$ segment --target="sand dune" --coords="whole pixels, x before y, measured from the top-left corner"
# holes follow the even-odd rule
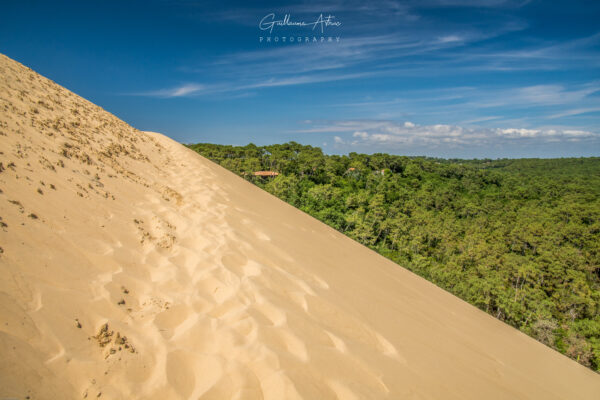
[[[458,299],[160,134],[138,131],[107,112],[6,57],[0,55],[0,352],[0,398],[65,399],[73,398],[160,399],[597,399],[600,394],[600,376]]]

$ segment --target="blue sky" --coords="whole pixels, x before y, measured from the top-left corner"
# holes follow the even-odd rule
[[[0,18],[0,51],[99,105],[138,128],[162,132],[179,141],[232,144],[297,142],[321,146],[327,153],[372,152],[466,158],[600,156],[600,1],[429,0],[397,1],[262,2],[180,1],[114,1],[52,2],[16,1],[5,3]],[[283,20],[287,13],[291,24],[260,30],[260,22]],[[340,24],[314,24],[320,15]]]

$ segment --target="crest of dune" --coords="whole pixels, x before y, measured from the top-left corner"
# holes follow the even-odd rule
[[[109,113],[7,57],[0,55],[0,386],[0,398],[63,399],[98,398],[127,399],[597,399],[600,392],[600,376],[442,290],[164,136],[135,129]]]

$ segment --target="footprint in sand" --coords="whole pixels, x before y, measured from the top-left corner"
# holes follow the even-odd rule
[[[196,385],[196,381],[192,366],[191,355],[182,350],[177,350],[168,353],[166,367],[167,379],[172,388],[174,388],[178,395],[184,398],[189,398]]]
[[[306,299],[307,294],[303,291],[289,291],[288,294],[289,298],[297,305],[302,308],[303,312],[308,312],[308,303]]]
[[[240,281],[235,274],[223,268],[217,268],[202,280],[197,283],[197,288],[211,295],[217,304],[221,304],[236,294],[239,290]]]
[[[328,384],[335,394],[338,400],[358,400],[359,398],[354,392],[343,383],[339,381],[335,380],[329,380]]]
[[[262,266],[256,262],[248,259],[246,256],[238,252],[230,252],[221,257],[221,262],[225,268],[229,269],[235,274],[243,278],[257,276],[261,274]]]
[[[255,234],[257,238],[263,241],[270,241],[271,239],[268,235],[260,231],[255,231]]]
[[[329,337],[333,345],[338,351],[342,353],[346,353],[347,351],[347,347],[344,341],[332,333],[326,330],[325,331],[325,332]]]
[[[406,359],[400,355],[395,347],[386,339],[378,333],[375,332],[375,337],[378,343],[378,347],[382,354],[386,356],[394,359],[406,365]]]
[[[216,318],[222,320],[238,319],[240,314],[242,314],[247,308],[247,304],[235,297],[233,297],[228,299],[222,303],[213,308],[209,313],[210,317]]]
[[[273,326],[278,327],[284,325],[287,321],[287,317],[285,312],[264,299],[265,298],[257,298],[257,303],[252,307],[258,311],[271,322]]]
[[[178,304],[170,307],[170,308],[158,313],[153,320],[154,323],[165,339],[170,339],[174,334],[177,328],[185,322],[192,313],[192,309],[184,304]]]
[[[247,277],[259,276],[262,272],[262,266],[254,261],[250,261],[244,265],[243,270],[244,276]]]
[[[255,320],[248,316],[247,317],[237,322],[232,325],[236,332],[244,337],[249,341],[255,341],[257,337],[258,331],[258,326]]]
[[[305,343],[301,340],[295,335],[289,331],[285,329],[279,330],[280,338],[284,344],[288,351],[290,353],[302,361],[306,363],[309,359],[308,354]]]

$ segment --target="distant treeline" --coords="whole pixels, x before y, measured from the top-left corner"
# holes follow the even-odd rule
[[[347,156],[326,155],[318,148],[291,142],[282,145],[236,147],[210,144],[189,145],[193,150],[251,181],[262,188],[492,315],[595,370],[600,370],[600,158],[469,160],[450,160],[377,154],[370,155],[351,153]],[[253,171],[268,170],[280,172],[276,178],[255,177]]]

